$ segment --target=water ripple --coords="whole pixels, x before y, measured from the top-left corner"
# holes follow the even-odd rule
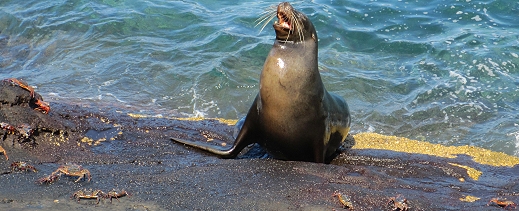
[[[250,1],[241,2],[133,0],[124,1],[104,0],[13,1],[0,1],[0,77],[22,77],[45,95],[53,100],[80,100],[88,102],[110,102],[127,106],[141,111],[160,112],[165,116],[183,114],[236,119],[245,115],[258,90],[259,74],[275,36],[269,23],[261,33],[255,22],[265,8],[277,3]],[[519,96],[519,51],[517,13],[519,3],[508,0],[433,1],[354,0],[350,1],[331,1],[297,2],[294,6],[309,16],[319,32],[319,67],[327,89],[344,96],[350,104],[354,119],[352,131],[371,131],[455,145],[472,144],[512,154],[517,152],[516,139],[517,127]]]

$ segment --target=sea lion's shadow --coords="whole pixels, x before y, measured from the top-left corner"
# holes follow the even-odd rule
[[[338,151],[340,151],[340,153],[346,150],[348,150],[352,148],[355,144],[355,140],[353,136],[350,134],[348,134],[346,138],[342,144],[341,147],[339,147]]]
[[[328,164],[338,156],[343,153],[344,153],[349,150],[355,145],[355,141],[354,137],[350,134],[348,134],[346,138],[339,148],[336,151],[333,155],[325,159],[325,163]]]
[[[269,155],[265,149],[258,144],[256,143],[247,147],[238,155],[237,159],[255,159],[253,158],[260,159],[274,159],[273,157]],[[332,156],[328,157],[325,161],[325,163],[329,164],[330,162],[342,153],[343,153],[349,150],[355,145],[355,141],[354,137],[350,134],[349,133],[345,140]]]
[[[259,145],[260,144],[254,143],[256,144],[252,144],[243,149],[237,157],[236,159],[255,159],[253,158],[263,159],[274,158],[270,156],[264,148]]]

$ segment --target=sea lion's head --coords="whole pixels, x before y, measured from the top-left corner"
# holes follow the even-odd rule
[[[278,19],[273,26],[275,30],[276,34],[276,40],[283,42],[301,42],[310,41],[317,42],[317,34],[313,25],[306,15],[296,10],[287,2],[283,2],[278,5],[276,14]]]

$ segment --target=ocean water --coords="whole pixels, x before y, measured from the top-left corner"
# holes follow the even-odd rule
[[[259,88],[259,76],[265,59],[275,37],[270,23],[261,32],[256,21],[269,6],[279,3],[272,1],[217,1],[121,0],[1,0],[0,5],[0,78],[14,77],[23,79],[36,88],[46,101],[106,105],[124,108],[135,112],[169,117],[176,116],[197,116],[236,119],[245,115]],[[323,81],[328,90],[342,96],[348,101],[353,118],[352,132],[376,132],[449,145],[474,145],[519,156],[519,3],[515,0],[369,0],[331,1],[317,0],[292,2],[295,8],[305,13],[313,22],[318,32],[319,42],[319,65]]]

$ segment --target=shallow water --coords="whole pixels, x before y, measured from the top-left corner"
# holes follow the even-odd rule
[[[198,116],[236,119],[245,115],[258,90],[259,76],[266,56],[273,42],[274,34],[270,24],[261,32],[255,21],[266,8],[279,2],[233,1],[224,2],[205,1],[113,0],[97,1],[75,0],[41,1],[0,1],[0,78],[15,77],[23,79],[35,87],[45,100],[92,104],[110,104],[131,109],[135,112],[166,116]],[[451,145],[474,145],[519,156],[519,24],[517,18],[519,3],[513,0],[437,0],[421,1],[392,0],[356,1],[319,1],[294,3],[295,7],[309,16],[318,30],[320,67],[323,80],[328,90],[343,96],[349,103],[353,119],[353,133],[369,131]]]

